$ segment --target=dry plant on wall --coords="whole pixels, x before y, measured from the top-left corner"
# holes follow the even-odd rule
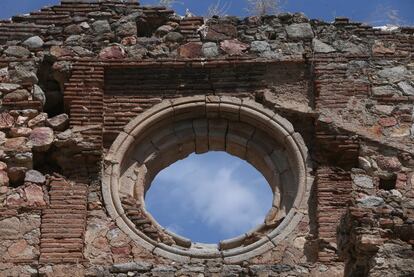
[[[246,10],[251,14],[261,16],[269,14],[274,14],[280,12],[281,4],[282,4],[282,0],[247,0],[247,2],[248,6]]]
[[[213,17],[214,16],[220,16],[218,17],[226,16],[228,11],[229,10],[231,6],[231,2],[229,2],[223,3],[219,0],[217,2],[209,6],[208,8],[206,17],[209,18]]]

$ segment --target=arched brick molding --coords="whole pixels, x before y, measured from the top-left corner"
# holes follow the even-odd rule
[[[131,121],[118,136],[106,156],[103,172],[103,193],[106,207],[110,215],[121,229],[142,246],[156,254],[178,261],[188,261],[192,259],[218,259],[230,262],[240,262],[270,250],[293,231],[307,211],[307,202],[312,178],[308,178],[310,169],[308,160],[307,149],[300,134],[296,133],[290,122],[254,101],[229,97],[207,96],[195,96],[164,101],[143,113]],[[267,180],[274,194],[273,207],[269,212],[264,223],[243,235],[214,245],[199,244],[169,232],[159,225],[145,210],[144,196],[154,178],[159,171],[178,160],[186,157],[193,152],[200,153],[214,150],[227,152],[246,160],[258,169]]]

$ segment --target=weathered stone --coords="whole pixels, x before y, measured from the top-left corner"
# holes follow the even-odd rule
[[[311,25],[308,23],[300,23],[296,24],[292,24],[285,27],[287,28],[285,28],[289,38],[296,39],[311,39],[315,36],[314,35]]]
[[[220,43],[220,48],[226,53],[232,56],[241,55],[249,48],[249,45],[241,42],[236,39],[232,40],[225,40]]]
[[[380,206],[383,204],[384,204],[384,199],[380,197],[374,196],[365,196],[365,197],[358,199],[357,200],[358,204],[365,207],[370,208]]]
[[[204,38],[206,41],[210,41],[217,42],[219,41],[232,39],[237,37],[237,29],[235,25],[224,23],[220,23],[222,24],[213,24],[207,27],[207,31]]]
[[[395,108],[394,106],[386,105],[376,105],[373,107],[375,112],[379,114],[387,115],[391,115]]]
[[[4,219],[0,220],[0,239],[4,240],[8,239],[11,240],[20,238],[20,220],[16,217],[11,217]]]
[[[46,102],[46,98],[44,93],[42,89],[37,85],[34,85],[33,88],[32,92],[33,98],[41,102],[42,105],[44,106]]]
[[[38,36],[33,36],[24,41],[23,44],[24,45],[30,49],[37,49],[41,48],[44,44],[44,41]]]
[[[410,127],[408,126],[404,127],[395,128],[393,129],[390,135],[390,137],[395,138],[401,138],[410,136]]]
[[[217,56],[219,55],[219,51],[216,43],[212,42],[208,42],[203,44],[202,49],[203,55],[208,58],[212,58]]]
[[[402,66],[398,66],[390,68],[385,68],[381,70],[377,73],[379,77],[384,78],[393,83],[399,82],[400,81],[404,79],[407,74],[408,76],[408,71],[406,67]]]
[[[53,142],[54,138],[54,134],[52,129],[48,127],[36,127],[38,128],[34,128],[29,138],[29,140],[32,145],[34,150],[41,152],[47,151],[49,149]]]
[[[23,89],[19,89],[15,91],[7,94],[3,97],[3,100],[6,102],[15,102],[28,100],[31,95],[27,90]]]
[[[27,204],[30,206],[34,206],[39,207],[46,206],[46,203],[44,199],[44,193],[42,187],[34,184],[30,184],[24,188],[25,195],[27,200]],[[28,176],[26,171],[26,177]]]
[[[372,92],[374,96],[380,96],[378,97],[385,96],[383,97],[390,96],[397,96],[399,95],[399,91],[391,86],[387,85],[385,86],[380,86],[374,87],[372,88]]]
[[[328,53],[335,52],[336,50],[336,49],[329,45],[315,38],[312,41],[312,45],[315,52],[318,53]]]
[[[27,138],[23,137],[17,137],[15,138],[10,138],[6,139],[5,144],[4,142],[4,147],[6,151],[16,151],[21,152],[30,151],[30,146],[26,143],[28,142]]]
[[[363,188],[370,189],[374,188],[374,184],[372,179],[373,178],[367,175],[355,174],[357,175],[352,175],[353,183],[359,187]]]
[[[374,55],[377,54],[383,55],[384,54],[391,54],[395,53],[396,49],[396,47],[395,43],[391,43],[379,40],[375,40],[374,43],[374,45],[372,47],[372,51]]]
[[[379,124],[384,127],[390,127],[394,126],[398,124],[398,122],[395,117],[388,117],[384,118],[380,118],[378,121]]]
[[[23,68],[17,68],[13,70],[11,70],[9,71],[10,79],[12,82],[19,83],[36,84],[38,83],[38,79],[36,73],[32,71],[27,70]]]
[[[120,25],[116,28],[116,35],[122,38],[125,37],[131,36],[135,36],[137,33],[137,26],[135,22],[127,22]]]
[[[22,87],[18,84],[4,83],[0,83],[0,92],[2,92],[6,94],[14,91],[21,88]]]
[[[9,180],[7,172],[5,171],[7,168],[0,170],[0,186],[8,186],[9,184]]]
[[[44,126],[48,117],[49,116],[45,113],[40,113],[40,114],[36,116],[30,120],[28,122],[28,127],[32,128],[35,127]]]
[[[62,114],[55,116],[46,120],[46,125],[56,131],[63,131],[68,128],[69,122],[69,116],[66,114]]]
[[[65,47],[56,46],[52,46],[49,51],[50,51],[50,55],[56,58],[71,56],[75,55],[74,54],[69,48]]]
[[[401,89],[404,95],[410,96],[414,96],[414,87],[409,82],[405,81],[397,83],[400,89]]]
[[[102,59],[121,59],[125,57],[126,55],[125,50],[121,47],[117,45],[112,46],[108,47],[107,47],[102,50],[99,54],[99,57]]]
[[[96,20],[92,25],[93,30],[98,34],[101,34],[111,32],[111,27],[107,20]]]
[[[30,56],[31,54],[31,52],[25,48],[20,46],[9,46],[4,52],[7,56],[21,58],[26,58]]]
[[[13,117],[8,113],[1,113],[0,116],[0,128],[1,130],[8,129],[14,126],[15,121],[14,117]]]
[[[268,42],[266,41],[253,41],[250,46],[250,50],[253,52],[260,53],[264,53],[262,52],[268,51],[270,50],[270,46]]]
[[[32,259],[36,257],[36,255],[34,247],[27,244],[26,240],[22,239],[12,244],[8,249],[8,254],[13,258],[28,259]]]
[[[32,130],[31,128],[23,127],[19,127],[17,128],[11,128],[9,134],[10,136],[14,138],[19,137],[27,137],[31,134]]]
[[[162,37],[173,31],[174,28],[170,25],[163,25],[159,27],[158,28],[155,32],[155,35],[158,37]]]
[[[202,44],[197,42],[189,42],[189,43],[182,45],[178,50],[179,55],[184,58],[194,58],[201,57],[202,55]]]
[[[27,182],[37,184],[43,185],[46,181],[46,179],[44,175],[38,171],[36,170],[29,170],[25,173],[25,177],[24,181]]]
[[[402,164],[401,163],[397,157],[388,157],[380,156],[378,157],[377,157],[376,161],[378,165],[382,170],[395,172],[396,171],[400,171],[401,169]]]
[[[64,32],[67,34],[72,35],[77,34],[81,34],[83,30],[81,26],[77,24],[72,24],[64,28]]]
[[[166,42],[177,43],[182,42],[184,40],[184,36],[181,33],[177,32],[171,32],[167,34],[164,39],[165,39]]]

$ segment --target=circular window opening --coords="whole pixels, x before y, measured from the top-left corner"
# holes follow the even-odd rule
[[[221,151],[212,151],[201,155],[193,154],[184,159],[174,163],[157,174],[145,196],[145,208],[161,225],[171,232],[187,238],[195,242],[214,244],[224,240],[238,236],[245,233],[264,222],[266,215],[272,206],[273,192],[263,175],[247,162],[239,158]]]
[[[125,127],[107,153],[104,160],[102,187],[106,208],[119,227],[135,241],[153,253],[177,261],[189,261],[193,259],[221,259],[228,262],[239,262],[266,252],[272,249],[295,229],[304,215],[303,211],[306,206],[309,184],[313,179],[307,177],[309,173],[307,165],[307,150],[301,137],[287,120],[268,110],[254,101],[229,97],[205,96],[197,96],[171,100],[166,100],[138,116]],[[266,216],[265,221],[251,230],[238,236],[222,240],[217,244],[197,243],[177,234],[180,230],[172,228],[174,233],[164,227],[170,227],[160,219],[154,219],[154,212],[148,212],[145,206],[145,196],[155,178],[162,170],[194,153],[201,154],[214,151],[224,151],[249,163],[263,175],[272,191],[272,206]],[[171,207],[170,214],[175,213],[175,209]],[[250,224],[256,225],[253,219]],[[159,221],[165,225],[160,226]]]

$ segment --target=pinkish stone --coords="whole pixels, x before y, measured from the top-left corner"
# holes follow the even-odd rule
[[[189,42],[189,43],[182,45],[178,50],[178,52],[181,57],[188,58],[194,58],[201,57],[202,55],[202,44],[197,42]]]
[[[137,38],[134,36],[128,36],[130,37],[126,37],[121,40],[121,44],[125,46],[127,46],[136,45],[137,43]]]
[[[66,129],[67,129],[69,122],[69,118],[67,114],[62,114],[55,116],[46,120],[46,124],[54,130],[57,131],[63,131]]]
[[[67,56],[73,56],[74,54],[70,49],[58,46],[52,46],[50,49],[50,54],[55,57],[57,58]]]
[[[54,134],[52,129],[48,127],[39,127],[34,129],[29,137],[29,140],[32,145],[34,150],[42,152],[49,150],[49,149],[53,142],[54,138]]]
[[[378,121],[379,124],[383,127],[391,127],[397,125],[398,122],[397,121],[394,117],[388,117],[384,118],[380,118]]]
[[[3,162],[0,161],[0,170],[7,170],[7,164]]]
[[[126,54],[123,48],[119,47],[121,46],[114,45],[114,46],[107,47],[102,50],[99,54],[99,58],[104,59],[123,59],[126,55]]]
[[[44,126],[45,123],[48,117],[49,116],[45,113],[40,113],[40,114],[36,116],[32,119],[28,121],[28,127],[32,128],[38,126]]]
[[[9,180],[7,172],[3,170],[0,170],[0,186],[8,186],[9,184]]]
[[[9,135],[12,137],[27,137],[31,134],[32,130],[31,128],[23,127],[18,127],[16,128],[11,128]]]
[[[7,129],[11,128],[14,124],[15,123],[15,119],[8,113],[1,113],[0,116],[0,129]]]
[[[6,198],[6,205],[9,206],[23,206],[25,202],[25,201],[21,194],[17,192],[10,195]]]
[[[389,171],[400,171],[402,166],[402,165],[398,158],[396,157],[387,157],[381,156],[377,158],[376,161],[378,165],[382,170]]]
[[[4,146],[4,150],[7,152],[12,151],[16,151],[23,152],[30,151],[30,148],[27,143],[28,141],[28,139],[24,137],[15,137],[17,138],[12,138],[6,139],[6,140],[3,146]]]
[[[34,184],[31,184],[24,188],[24,190],[29,207],[30,206],[37,206],[37,207],[46,205],[46,203],[44,199],[44,193],[42,187],[39,186]]]
[[[220,46],[223,51],[232,56],[237,55],[242,55],[244,51],[245,51],[248,49],[249,45],[246,44],[241,42],[236,39],[234,40],[226,40],[220,43]]]

